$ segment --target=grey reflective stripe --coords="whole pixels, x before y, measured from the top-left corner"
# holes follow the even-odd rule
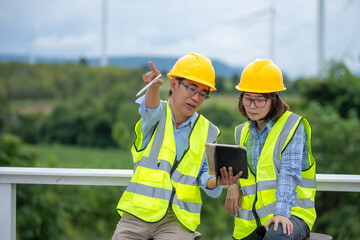
[[[245,186],[241,186],[241,189],[243,196],[255,195],[256,193],[256,184],[251,184],[253,185]]]
[[[314,179],[302,178],[301,183],[300,181],[299,187],[306,188],[316,188],[317,186],[316,180]]]
[[[141,161],[136,161],[138,162],[134,163],[134,169],[133,167],[134,171],[134,173]],[[142,156],[142,158],[143,158],[143,157]]]
[[[276,202],[272,202],[274,203],[271,203],[265,206],[263,206],[259,209],[256,210],[257,214],[258,214],[259,218],[263,218],[269,215],[274,213]]]
[[[261,208],[256,210],[257,214],[258,214],[259,218],[263,218],[269,215],[274,213],[276,202],[274,202],[272,203],[262,207]],[[299,207],[305,209],[315,208],[315,203],[309,199],[308,198],[306,199],[296,199],[295,204],[294,203],[293,207]]]
[[[236,140],[235,138],[236,142],[236,145],[239,145],[240,143],[242,129],[246,123],[247,122],[245,122],[241,124],[236,127]]]
[[[167,200],[169,200],[171,196],[172,192],[171,190],[161,188],[157,188],[141,184],[136,183],[131,181],[126,189],[127,192],[130,192],[138,194],[143,195],[150,197],[162,199]]]
[[[241,187],[243,195],[244,196],[255,195],[257,191],[262,191],[266,190],[277,189],[278,185],[278,184],[277,180],[270,180],[266,181],[259,181],[256,187],[256,184],[249,185],[247,186],[243,186]]]
[[[137,165],[140,166],[145,167],[151,169],[158,170],[162,170],[167,172],[171,172],[170,171],[172,167],[170,163],[168,161],[162,160],[161,164],[158,164],[158,160],[157,159],[153,159],[149,157],[145,157],[143,156],[141,160],[142,161],[137,162]]]
[[[184,175],[178,171],[176,170],[175,170],[171,178],[175,181],[179,183],[194,186],[198,186],[197,180],[196,177],[193,177],[188,175]]]
[[[202,204],[190,202],[187,202],[183,200],[178,199],[176,195],[175,195],[173,200],[173,204],[179,206],[179,208],[187,211],[193,213],[199,213],[201,212],[201,208]]]
[[[280,170],[280,158],[282,150],[284,147],[288,136],[296,123],[300,117],[300,116],[292,112],[286,121],[282,129],[275,145],[274,151],[273,154],[273,160],[275,167],[276,174],[278,175],[278,174]]]
[[[214,142],[217,137],[219,133],[219,131],[217,127],[212,123],[206,119],[208,121],[209,125],[208,135],[207,138],[207,142],[212,142],[210,143]]]
[[[246,123],[247,122],[245,122],[241,124],[236,127],[236,135],[235,137],[236,145],[240,145],[241,135],[242,130]],[[252,195],[252,191],[246,193],[249,195]],[[242,182],[238,181],[240,187],[242,188],[241,183]]]
[[[257,185],[257,190],[260,191],[275,189],[277,189],[278,185],[278,184],[277,180],[269,180],[265,181],[259,181]]]
[[[307,178],[302,178],[300,183],[299,187],[306,188],[316,188],[316,181],[315,179]]]
[[[207,138],[206,142],[211,143],[215,142],[216,139],[219,134],[219,131],[217,127],[216,126],[201,115],[200,114],[199,119],[202,118],[207,122],[209,123],[209,126]],[[202,159],[202,161],[199,169],[198,174],[199,175],[203,165],[204,164],[206,160],[206,157],[205,150]],[[197,178],[196,181],[195,179],[196,183],[197,183]]]
[[[161,106],[161,115],[154,138],[153,144],[150,150],[150,152],[149,157],[152,159],[157,159],[159,154],[160,150],[164,137],[165,128],[166,118],[167,107],[167,103],[163,101],[160,102]]]
[[[255,219],[253,212],[250,210],[239,208],[238,209],[238,215],[235,217],[242,219],[244,219],[250,221],[256,220]]]
[[[304,199],[296,199],[295,203],[293,207],[299,207],[305,209],[315,208],[315,202],[308,198]]]

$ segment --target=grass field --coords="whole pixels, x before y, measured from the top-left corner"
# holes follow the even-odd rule
[[[36,167],[44,167],[67,168],[88,168],[111,169],[132,169],[133,165],[130,150],[127,151],[114,148],[115,149],[101,149],[86,147],[58,145],[33,145],[37,155],[36,163]]]

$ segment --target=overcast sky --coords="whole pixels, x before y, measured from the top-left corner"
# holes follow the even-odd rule
[[[243,66],[257,58],[273,58],[276,64],[291,78],[316,75],[318,66],[318,0],[193,0],[107,0],[108,11],[107,20],[107,56],[164,56],[179,57],[191,52],[201,53],[212,59],[216,59],[233,66]],[[28,54],[32,52],[35,56],[70,57],[101,57],[101,14],[102,0],[0,0],[0,54]],[[324,59],[343,59],[351,70],[360,73],[360,0],[324,0]],[[275,43],[270,51],[270,29],[274,29]],[[274,9],[275,27],[270,28],[271,13],[270,9]]]

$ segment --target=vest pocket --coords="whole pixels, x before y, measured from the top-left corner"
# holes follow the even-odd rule
[[[182,184],[178,183],[176,189],[177,198],[187,202],[198,202],[198,199],[201,199],[201,195],[198,187],[187,185]]]
[[[137,178],[137,185],[135,189],[135,193],[132,201],[134,206],[139,207],[150,210],[160,210],[161,199],[159,199],[159,191],[160,193],[162,188],[163,190],[165,171],[155,170],[143,167],[138,168],[139,174]]]
[[[164,179],[165,172],[161,170],[156,170],[143,167],[142,166],[139,170],[139,172],[138,183],[150,186],[152,187],[161,188],[163,187]]]
[[[160,199],[158,199],[142,195],[136,194],[135,194],[133,198],[133,206],[142,208],[150,210],[159,210],[160,208]]]

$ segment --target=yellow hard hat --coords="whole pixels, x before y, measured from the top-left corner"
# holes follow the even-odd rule
[[[256,59],[256,60],[247,65],[243,70],[239,83],[236,87],[237,90],[245,92],[262,93],[266,93],[277,92],[282,91],[286,89],[283,83],[283,78],[281,70],[274,64],[272,60],[268,59]]]
[[[210,91],[216,91],[215,84],[215,72],[210,59],[200,54],[195,53],[191,53],[182,57],[178,60],[170,71],[167,75],[169,78],[176,77],[186,78],[186,79],[203,84],[210,87]]]

